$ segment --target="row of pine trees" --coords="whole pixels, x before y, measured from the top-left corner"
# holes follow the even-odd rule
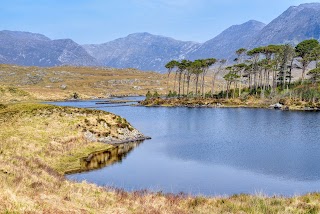
[[[168,69],[168,74],[167,91],[170,96],[190,96],[201,97],[209,96],[213,97],[218,96],[226,98],[240,96],[243,91],[264,97],[266,93],[270,96],[276,95],[278,91],[288,90],[293,86],[298,84],[302,85],[312,83],[315,87],[320,79],[320,70],[319,66],[320,54],[320,45],[318,41],[314,39],[310,39],[301,42],[295,47],[289,44],[281,45],[271,45],[259,47],[249,50],[242,48],[235,52],[237,57],[231,65],[224,59],[217,59],[213,58],[194,60],[196,61],[184,60],[179,61],[173,60],[169,62],[164,66]],[[215,87],[217,76],[223,72],[228,72],[224,75],[225,85],[224,90],[215,93]],[[293,68],[297,68],[301,69],[301,77],[299,83],[292,81],[292,74]],[[206,91],[205,84],[206,75],[214,67],[212,70],[210,92]],[[174,72],[174,79],[173,88],[170,88],[170,75]],[[307,72],[307,67],[315,60],[315,68]],[[194,91],[189,90],[192,83]],[[305,78],[307,74],[310,78]],[[300,92],[302,98],[303,96]]]

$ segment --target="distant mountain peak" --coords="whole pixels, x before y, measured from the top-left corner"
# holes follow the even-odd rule
[[[255,20],[250,20],[246,22],[240,25],[267,25],[265,23]]]
[[[235,57],[235,51],[241,48],[246,48],[251,40],[265,27],[264,23],[254,20],[250,20],[246,22],[241,24],[231,26],[214,38],[202,44],[199,48],[188,54],[188,58],[192,59],[203,58],[210,58],[212,57],[222,59],[227,59]]]
[[[217,36],[222,36],[224,34],[228,33],[232,31],[236,31],[236,32],[245,30],[249,30],[256,29],[258,31],[262,29],[262,28],[266,26],[267,25],[263,23],[255,20],[250,20],[246,22],[241,24],[233,25],[225,30],[220,34]]]
[[[41,34],[32,33],[28,32],[16,31],[11,31],[5,30],[0,32],[0,63],[24,65],[25,66],[47,66],[70,65],[80,65],[85,66],[89,65],[91,66],[100,64],[96,60],[86,52],[83,47],[79,45],[70,39],[64,39],[52,40],[45,36]]]
[[[0,31],[0,34],[5,34],[5,35],[13,37],[17,39],[28,39],[37,40],[50,41],[51,39],[43,35],[38,33],[34,33],[21,31],[17,31],[3,30],[4,31]]]
[[[168,36],[158,35],[153,34],[146,32],[137,32],[139,33],[134,33],[130,34],[126,37],[120,39],[131,38],[147,38],[162,39],[175,41],[184,42],[191,42],[189,43],[199,44],[199,42],[190,41],[186,41],[178,40],[174,38]]]
[[[280,44],[289,43],[295,45],[303,40],[313,38],[320,39],[320,3],[307,3],[297,6],[293,6],[289,8],[266,26],[256,38],[251,43],[250,47],[254,47],[263,45],[274,44]]]
[[[132,67],[142,70],[152,70],[161,71],[165,70],[164,64],[173,59],[179,60],[180,59],[184,59],[187,53],[197,48],[199,44],[194,42],[188,42],[176,40],[172,38],[163,36],[155,35],[148,33],[135,33],[129,35],[126,37],[114,40],[103,44],[93,45],[85,45],[83,46],[89,54],[100,61],[104,65],[117,68]]]
[[[128,37],[133,36],[156,36],[152,34],[147,32],[138,32],[136,33],[132,33],[128,35]]]
[[[298,6],[293,6],[290,8],[301,8],[305,9],[303,8],[308,8],[309,10],[309,8],[313,9],[318,8],[320,9],[320,3],[314,2],[312,3],[305,3],[301,4]]]

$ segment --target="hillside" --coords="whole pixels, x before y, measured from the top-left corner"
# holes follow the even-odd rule
[[[149,91],[157,91],[164,94],[166,90],[166,75],[162,75],[154,72],[144,72],[133,69],[119,69],[107,68],[85,67],[73,67],[69,66],[42,68],[44,67],[29,67],[6,65],[0,65],[0,95],[0,102],[9,101],[19,101],[31,99],[50,100],[55,100],[70,99],[76,92],[82,99],[103,98],[113,95],[145,95]],[[19,96],[14,92],[14,88],[18,88],[26,93],[26,96]],[[3,88],[2,93],[1,88]]]

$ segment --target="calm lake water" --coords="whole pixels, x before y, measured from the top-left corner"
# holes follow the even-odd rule
[[[131,124],[147,136],[151,136],[152,140],[145,141],[114,163],[104,168],[84,173],[69,175],[68,178],[79,181],[86,180],[102,186],[112,186],[125,189],[129,191],[145,189],[170,193],[176,193],[183,192],[196,195],[229,195],[239,193],[263,193],[269,195],[282,195],[289,196],[309,192],[320,191],[320,114],[315,112],[293,112],[261,109],[221,108],[156,108],[109,105],[96,105],[94,101],[82,101],[80,102],[61,102],[53,104],[64,106],[89,107],[112,112],[126,118]]]

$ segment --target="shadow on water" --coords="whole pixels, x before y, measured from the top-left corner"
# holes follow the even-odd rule
[[[117,163],[121,163],[127,156],[127,155],[142,143],[144,141],[135,141],[137,142],[132,142],[123,144],[119,144],[115,146],[116,147],[112,149],[107,151],[93,153],[87,157],[80,159],[81,171],[80,169],[81,172],[94,170],[104,168],[102,167],[110,166]]]

